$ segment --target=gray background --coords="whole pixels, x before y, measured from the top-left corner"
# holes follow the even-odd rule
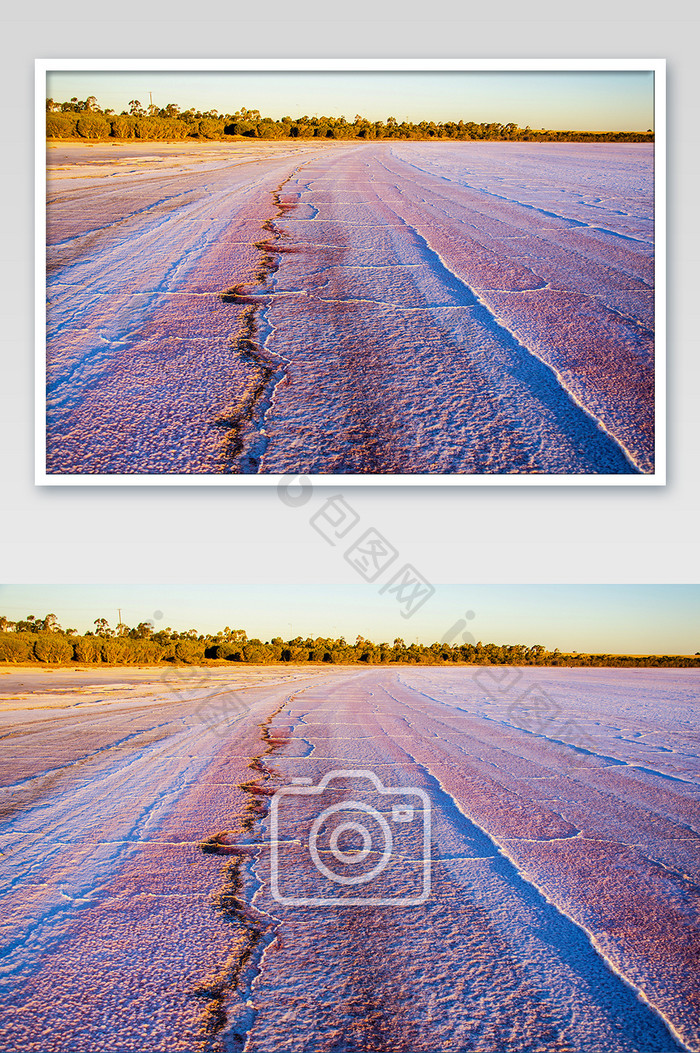
[[[309,516],[335,488],[315,491],[304,508],[287,507],[273,488],[171,487],[34,487],[33,202],[33,66],[34,58],[422,57],[667,58],[668,69],[668,484],[665,488],[567,487],[363,487],[345,492],[366,527],[375,526],[432,582],[698,582],[699,490],[698,199],[698,25],[686,4],[598,2],[567,9],[559,2],[481,6],[434,2],[428,5],[364,2],[341,8],[327,3],[259,4],[123,3],[113,8],[69,0],[59,5],[35,4],[32,18],[6,18],[0,70],[5,108],[1,178],[4,185],[0,402],[2,409],[2,580],[9,582],[62,582],[357,581],[353,569],[309,527]]]

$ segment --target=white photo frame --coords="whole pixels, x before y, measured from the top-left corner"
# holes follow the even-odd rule
[[[62,71],[157,71],[206,72],[365,71],[388,72],[452,71],[457,72],[610,71],[651,72],[654,76],[654,104],[655,346],[655,471],[644,474],[448,474],[313,474],[303,477],[318,485],[349,486],[505,486],[560,485],[617,486],[658,486],[666,483],[666,221],[666,134],[665,59],[496,59],[492,60],[464,59],[359,59],[249,59],[245,60],[165,59],[41,59],[36,61],[36,102],[35,155],[36,159],[35,310],[36,334],[35,443],[35,481],[37,485],[220,486],[275,486],[281,474],[173,474],[75,474],[46,472],[46,326],[45,322],[46,258],[46,164],[44,103],[47,73]]]

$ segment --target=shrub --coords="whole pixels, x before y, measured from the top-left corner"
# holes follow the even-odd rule
[[[118,639],[108,639],[102,639],[101,646],[101,657],[104,662],[110,664],[126,664],[130,661],[128,646],[125,641]]]
[[[219,660],[242,661],[240,646],[230,643],[224,643],[217,645],[211,649],[212,653],[211,657]]]
[[[25,662],[31,660],[32,654],[32,639],[26,634],[0,633],[0,661],[9,662]]]
[[[63,113],[59,114],[51,114],[47,116],[46,131],[47,138],[69,138],[77,136],[77,129],[78,115],[74,113]]]
[[[173,122],[156,117],[152,117],[145,120],[148,125],[148,133],[146,137],[150,139],[156,139],[160,140],[167,139],[172,137],[172,126]]]
[[[263,120],[258,127],[258,136],[265,139],[279,139],[287,136],[287,131],[284,125],[275,122]]]
[[[103,139],[109,137],[111,130],[111,125],[104,117],[97,115],[87,115],[79,118],[77,122],[77,132],[81,137],[89,139]]]
[[[250,121],[238,120],[224,127],[222,122],[222,130],[229,135],[237,135],[249,137],[257,137],[258,133],[258,126]],[[200,134],[204,134],[201,130],[201,121],[200,124]]]
[[[135,121],[124,115],[115,117],[111,119],[111,133],[113,137],[121,139],[131,139],[135,137]]]
[[[205,118],[199,121],[199,134],[206,138],[212,139],[217,138],[223,134],[224,130],[224,121],[211,118]]]
[[[196,640],[189,640],[187,639],[178,641],[175,648],[175,657],[180,661],[190,664],[196,664],[200,662],[204,659],[204,644]]]
[[[86,637],[79,637],[73,644],[74,659],[79,662],[84,663],[95,663],[101,661],[101,652],[100,641],[94,638]]]
[[[152,122],[147,118],[140,118],[135,123],[135,134],[137,138],[146,140],[154,138]]]
[[[245,662],[253,664],[263,664],[269,662],[272,656],[269,648],[262,644],[258,643],[248,643],[243,649],[243,656]]]
[[[164,653],[164,648],[154,640],[143,639],[141,640],[129,640],[128,645],[129,661],[138,664],[154,664],[160,661]]]
[[[162,124],[166,132],[163,137],[173,139],[184,139],[190,134],[190,130],[188,126],[185,122],[177,120],[171,120],[167,121],[163,120]]]
[[[73,646],[66,638],[59,634],[51,633],[40,633],[34,646],[35,657],[40,661],[48,663],[61,663],[71,661],[73,657]]]

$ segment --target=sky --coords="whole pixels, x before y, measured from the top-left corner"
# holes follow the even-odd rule
[[[64,628],[92,629],[95,618],[105,617],[114,628],[121,608],[122,621],[131,626],[151,620],[155,627],[213,632],[226,626],[245,629],[250,638],[343,637],[353,642],[358,634],[377,643],[401,637],[406,642],[430,643],[448,638],[451,643],[471,642],[541,644],[550,650],[639,654],[693,654],[700,651],[700,585],[492,585],[442,585],[410,619],[402,618],[395,595],[380,593],[375,585],[299,585],[240,586],[104,585],[0,586],[0,613],[11,620],[54,613]]]
[[[46,95],[59,102],[96,96],[100,106],[121,113],[134,98],[147,107],[151,98],[160,109],[172,102],[183,108],[232,114],[244,106],[276,119],[286,116],[341,116],[352,121],[357,113],[371,120],[428,121],[472,120],[477,123],[512,122],[522,127],[558,129],[645,131],[653,126],[653,72],[644,71],[365,71],[345,72],[137,71],[80,70],[48,72]]]

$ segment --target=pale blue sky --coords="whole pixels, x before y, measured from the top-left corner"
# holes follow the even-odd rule
[[[147,106],[152,92],[153,102],[161,108],[172,101],[184,108],[232,113],[244,106],[274,118],[322,115],[344,116],[351,121],[357,112],[370,119],[422,120],[515,123],[522,127],[588,130],[645,130],[653,127],[653,73],[634,71],[541,71],[513,72],[493,71],[307,72],[127,71],[51,71],[47,77],[47,95],[58,102],[95,95],[102,107],[122,112],[133,98]]]
[[[141,585],[30,586],[0,586],[0,613],[13,620],[33,614],[55,613],[64,628],[91,629],[95,618],[103,616],[116,626],[119,606],[128,625],[153,619],[155,626],[212,631],[225,627],[244,628],[250,637],[341,636],[353,641],[359,633],[377,642],[392,641],[396,637],[427,643],[442,639],[461,620],[467,624],[454,632],[452,642],[460,642],[462,632],[470,632],[481,642],[539,644],[551,649],[620,653],[694,653],[700,650],[700,585],[639,585],[439,586],[434,596],[410,619],[401,618],[395,597],[380,594],[376,585],[316,585],[203,586]]]

